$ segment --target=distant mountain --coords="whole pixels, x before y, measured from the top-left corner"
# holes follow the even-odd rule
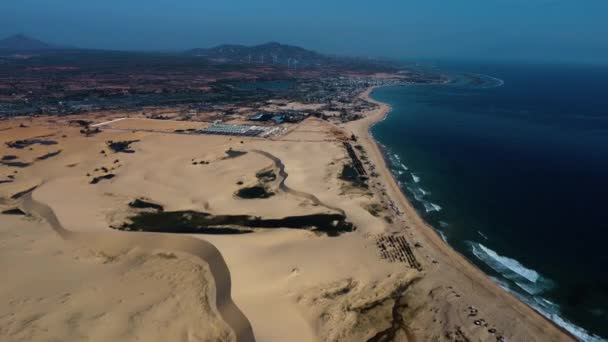
[[[21,34],[17,34],[1,40],[0,41],[0,50],[23,51],[35,51],[48,50],[59,49],[62,47],[55,46],[31,37]]]
[[[254,46],[234,45],[221,45],[211,48],[199,48],[187,51],[186,54],[193,56],[205,57],[226,62],[239,63],[287,65],[294,67],[325,64],[332,59],[329,57],[300,47],[277,43],[278,42],[272,42]]]

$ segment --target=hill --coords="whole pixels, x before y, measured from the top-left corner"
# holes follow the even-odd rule
[[[332,58],[310,50],[295,46],[288,45],[274,42],[254,46],[234,45],[221,45],[211,48],[199,48],[190,50],[185,53],[191,56],[196,56],[228,62],[237,63],[268,64],[283,65],[293,67],[307,66],[324,64],[332,60]]]
[[[31,37],[21,34],[17,34],[0,40],[0,50],[25,51],[31,51],[50,50],[57,49],[60,47],[52,45]]]

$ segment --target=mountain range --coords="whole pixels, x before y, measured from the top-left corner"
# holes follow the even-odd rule
[[[0,40],[0,50],[23,51],[34,51],[49,50],[60,49],[61,47],[52,45],[31,37],[21,34],[17,34]]]

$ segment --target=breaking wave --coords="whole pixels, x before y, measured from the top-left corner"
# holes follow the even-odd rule
[[[515,289],[508,283],[504,280],[499,279],[495,277],[490,277],[492,280],[504,289],[514,295],[519,299],[524,302],[545,317],[569,332],[581,341],[588,342],[606,342],[606,340],[596,335],[592,334],[585,329],[565,319],[561,315],[561,310],[559,306],[547,299],[537,296],[532,296],[521,293]]]
[[[444,242],[448,243],[448,240],[446,235],[443,231],[436,229],[438,230],[436,230]]]
[[[441,211],[442,207],[434,203],[426,201],[422,201],[423,204],[425,209],[426,213],[435,212]]]
[[[488,237],[480,231],[478,230],[477,232],[480,236],[486,240],[488,240]]]
[[[502,274],[507,278],[515,281],[526,280],[535,285],[541,277],[539,273],[531,269],[528,269],[516,260],[500,255],[494,251],[479,243],[471,243],[472,249],[472,253],[479,259],[496,271]]]
[[[455,76],[451,83],[453,85],[457,87],[464,87],[469,88],[484,89],[497,88],[502,86],[505,84],[504,80],[494,77],[488,75],[471,73],[462,73],[456,76]]]

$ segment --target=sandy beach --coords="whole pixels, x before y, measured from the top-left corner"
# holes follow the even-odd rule
[[[35,142],[23,148],[0,146],[0,154],[12,163],[0,166],[1,211],[21,210],[21,215],[3,214],[0,257],[11,280],[0,285],[0,313],[0,337],[10,341],[43,341],[55,336],[63,339],[174,341],[428,341],[571,341],[571,337],[501,288],[449,246],[416,213],[395,182],[376,143],[369,133],[369,127],[389,113],[388,105],[380,103],[362,119],[338,125],[313,117],[283,127],[281,134],[268,138],[238,137],[182,133],[184,129],[201,127],[202,123],[147,119],[134,115],[125,120],[111,121],[123,116],[98,117],[100,133],[86,136],[68,122],[79,117],[19,119],[0,122],[0,140]],[[369,176],[368,187],[344,179],[344,170],[353,160],[348,145]],[[222,232],[195,233],[211,222],[221,222]],[[109,142],[127,142],[127,152],[111,150]],[[42,285],[50,270],[55,274],[53,287]],[[108,322],[130,322],[115,329]],[[256,189],[252,199],[239,194]],[[370,89],[360,96],[371,103]]]
[[[471,283],[471,288],[475,289],[477,295],[486,296],[489,301],[495,301],[509,307],[521,317],[525,319],[526,324],[535,328],[541,340],[571,340],[575,339],[567,332],[553,323],[499,286],[480,270],[447,244],[432,227],[428,225],[416,211],[397,183],[388,167],[381,150],[371,134],[370,129],[374,124],[382,120],[390,114],[391,108],[387,104],[379,102],[369,97],[375,88],[370,88],[360,96],[371,102],[376,103],[381,107],[363,120],[351,123],[348,127],[361,137],[360,141],[370,153],[370,157],[378,166],[378,172],[388,187],[387,194],[396,201],[398,207],[405,212],[410,224],[414,231],[415,238],[431,246],[432,258],[444,267],[454,270]],[[444,274],[443,270],[438,272]]]

